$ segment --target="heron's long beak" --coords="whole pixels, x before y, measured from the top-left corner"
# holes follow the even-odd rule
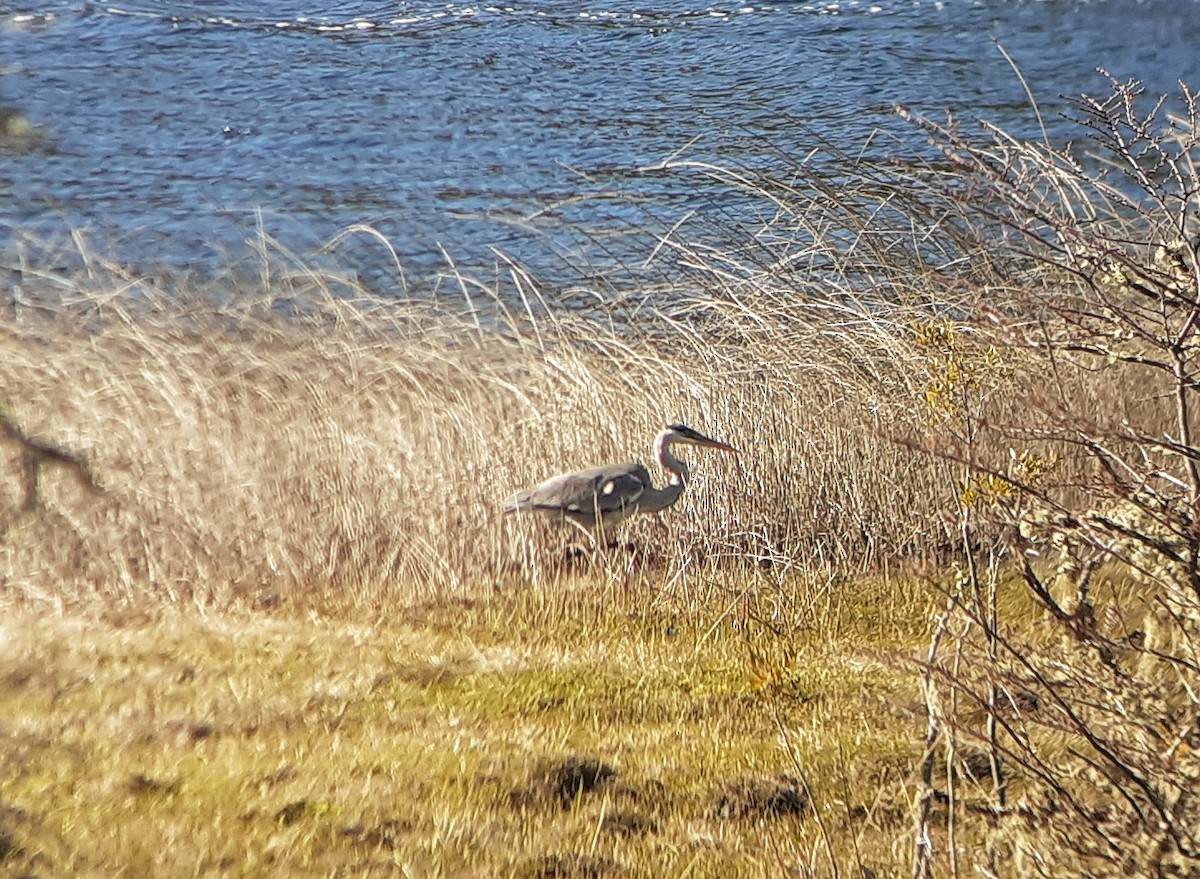
[[[702,442],[696,442],[697,445],[704,447],[737,454],[740,450],[726,443],[708,438]]]

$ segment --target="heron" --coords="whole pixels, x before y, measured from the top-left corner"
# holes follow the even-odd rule
[[[670,507],[678,500],[686,487],[690,472],[686,463],[673,455],[673,445],[689,445],[735,453],[739,450],[726,443],[710,438],[683,424],[673,422],[658,434],[653,445],[655,458],[670,475],[668,483],[660,488],[654,486],[649,472],[643,464],[635,462],[592,468],[553,477],[532,488],[518,492],[504,507],[505,515],[533,510],[559,521],[572,523],[589,532],[613,528],[634,513],[655,513]]]

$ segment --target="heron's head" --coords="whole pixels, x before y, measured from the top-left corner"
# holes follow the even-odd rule
[[[675,444],[683,444],[735,453],[739,451],[734,447],[721,441],[710,438],[681,423],[672,423],[661,434],[661,441],[664,445]]]

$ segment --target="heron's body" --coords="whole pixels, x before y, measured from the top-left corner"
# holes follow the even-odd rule
[[[655,487],[645,465],[635,462],[592,468],[554,477],[533,488],[517,493],[505,507],[505,513],[532,511],[591,530],[612,528],[633,514],[658,512],[674,504],[684,491],[689,473],[687,466],[670,452],[673,442],[736,452],[732,446],[706,437],[681,424],[672,424],[655,439],[655,451],[658,461],[671,474],[668,483],[661,488]]]

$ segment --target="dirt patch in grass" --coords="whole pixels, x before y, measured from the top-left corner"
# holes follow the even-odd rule
[[[136,795],[173,795],[179,793],[181,785],[179,779],[164,779],[154,778],[142,773],[136,773],[129,777],[124,787],[129,794]]]
[[[0,827],[0,864],[21,854],[22,850],[14,835]]]
[[[527,808],[550,802],[555,803],[565,809],[573,808],[583,797],[596,791],[617,777],[617,772],[611,765],[595,758],[573,755],[562,759],[542,762],[531,773],[529,783],[514,789],[510,795],[510,803],[517,808]]]
[[[547,855],[531,862],[524,875],[532,879],[596,879],[618,873],[622,867],[614,860],[607,857],[575,853]]]
[[[731,819],[786,816],[802,814],[810,804],[799,780],[785,774],[781,774],[774,777],[741,779],[721,785],[714,798],[713,814],[720,819]]]
[[[413,832],[413,825],[409,821],[394,819],[388,819],[368,827],[360,822],[344,827],[341,832],[342,836],[360,845],[374,848],[395,849],[403,837]]]
[[[598,759],[572,756],[550,767],[545,774],[545,782],[552,795],[556,797],[564,807],[568,807],[579,799],[581,795],[591,793],[617,775],[616,770],[608,764]]]

